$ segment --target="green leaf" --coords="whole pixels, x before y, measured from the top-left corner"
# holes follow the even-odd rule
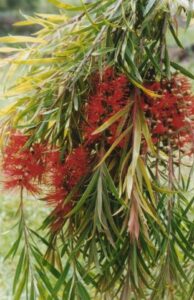
[[[34,65],[39,64],[37,65],[46,64],[53,64],[61,62],[64,62],[64,57],[48,57],[50,58],[45,57],[45,58],[36,59],[38,58],[33,59],[29,59],[23,60],[16,59],[11,62],[14,64],[18,64],[18,65],[22,64],[27,65]]]
[[[99,173],[98,169],[94,174],[90,182],[87,187],[87,188],[80,199],[79,199],[77,204],[76,205],[71,211],[71,212],[66,215],[66,217],[69,217],[76,213],[76,212],[80,210],[80,209],[84,204],[86,200],[87,200],[91,193],[93,189],[97,182],[99,174]]]
[[[57,295],[58,292],[63,284],[66,284],[66,278],[70,268],[70,265],[68,261],[67,260],[66,266],[64,268],[63,273],[62,271],[61,275],[55,285],[53,290],[53,294],[56,295]]]
[[[49,242],[44,238],[41,236],[35,231],[31,229],[30,228],[30,232],[32,232],[40,241],[41,239],[41,243],[42,241],[44,245],[45,243],[46,246],[50,246]]]
[[[156,153],[152,139],[151,134],[149,130],[148,125],[145,119],[145,117],[143,113],[144,112],[140,112],[140,115],[142,127],[142,133],[151,152],[153,156],[156,156]]]
[[[156,206],[156,202],[153,190],[152,189],[152,185],[150,181],[150,177],[149,179],[146,168],[142,159],[141,158],[140,156],[138,159],[138,163],[141,170],[141,172],[145,181],[146,185],[147,188],[150,195],[150,197],[154,206]]]
[[[97,288],[97,284],[94,279],[93,276],[94,278],[93,274],[89,273],[89,271],[85,269],[84,268],[78,260],[76,263],[77,264],[77,268],[79,272],[80,276],[82,276],[83,281],[88,285],[90,284],[96,288]]]
[[[84,10],[83,6],[75,6],[64,2],[60,0],[47,0],[51,3],[57,7],[63,9],[70,11],[82,11]]]
[[[36,300],[35,297],[35,288],[33,280],[32,280],[31,284],[30,293],[30,299],[28,300]]]
[[[74,281],[72,277],[71,277],[66,285],[64,289],[63,296],[63,298],[61,299],[66,300],[73,300],[75,299],[74,295],[75,297],[74,288]]]
[[[190,283],[190,287],[188,295],[189,296],[185,295],[185,300],[191,300],[194,294],[194,277],[191,284]]]
[[[42,284],[39,280],[39,278],[37,278],[37,286],[40,296],[40,300],[48,300],[48,294],[46,290]]]
[[[142,126],[140,116],[140,112],[136,110],[134,118],[134,122],[133,126],[134,126],[133,132],[133,136],[132,161],[127,171],[127,174],[125,179],[124,186],[126,189],[128,197],[130,200],[133,183],[134,176],[140,152],[141,141],[142,133]],[[136,109],[138,108],[133,108]]]
[[[110,190],[110,191],[118,201],[121,205],[126,206],[127,206],[125,202],[120,198],[119,194],[114,182],[106,165],[105,163],[103,166],[103,171],[105,175],[105,179],[108,187]]]
[[[193,15],[193,2],[189,0],[190,2],[189,6],[190,4],[190,8],[187,13],[187,17],[186,28],[188,28],[192,19]]]
[[[104,190],[103,201],[105,214],[110,225],[113,231],[118,238],[122,238],[121,237],[119,230],[116,225],[113,217],[112,214],[110,203],[111,201],[110,202],[108,191],[107,192],[106,187],[105,185]]]
[[[166,77],[170,80],[171,76],[170,67],[170,60],[168,50],[167,45],[165,45],[165,51],[164,55],[165,53],[164,60],[166,73]]]
[[[169,26],[171,33],[173,36],[177,45],[181,48],[184,49],[184,47],[178,37],[176,33],[172,24],[169,24]]]
[[[33,255],[40,267],[41,269],[43,266],[47,268],[47,270],[51,272],[52,275],[58,279],[60,277],[60,273],[52,264],[48,262],[44,256],[40,253],[36,247],[32,247],[31,250]]]
[[[127,105],[121,110],[112,116],[99,127],[92,133],[94,135],[100,133],[109,127],[116,121],[121,118],[121,117],[127,113],[132,104],[132,101],[131,103]]]
[[[23,248],[21,252],[17,267],[15,273],[14,281],[13,286],[13,293],[14,293],[20,277],[22,269],[23,263],[25,256],[25,248]]]
[[[16,241],[15,241],[13,245],[6,256],[5,255],[5,260],[7,259],[12,255],[13,258],[17,252],[21,239],[22,235],[22,232],[20,232],[18,237]]]
[[[104,223],[103,225],[102,216],[102,210],[103,206],[102,205],[103,201],[102,192],[103,194],[102,179],[102,174],[100,171],[100,175],[98,179],[97,188],[97,198],[96,203],[97,213],[99,220],[103,227],[105,227]]]
[[[160,74],[162,73],[162,70],[160,66],[158,61],[157,61],[156,57],[154,57],[152,53],[148,47],[145,47],[145,48],[147,55],[149,58],[153,65]]]
[[[0,53],[6,53],[19,52],[24,50],[20,48],[6,47],[0,47]]]
[[[146,16],[158,1],[159,0],[148,0],[147,4],[144,11],[144,16]]]
[[[173,243],[171,243],[171,256],[176,267],[176,268],[179,272],[183,279],[188,283],[189,283],[189,281],[180,263],[180,261],[175,250]]]
[[[45,44],[46,42],[46,41],[40,38],[38,38],[27,36],[9,36],[5,37],[0,37],[0,43],[36,43]]]
[[[119,136],[114,142],[108,150],[101,160],[97,165],[95,168],[96,170],[103,162],[104,164],[104,162],[116,147],[124,138],[127,134],[128,135],[131,130],[133,126],[132,124],[131,126],[130,126],[122,132]]]
[[[23,276],[19,284],[16,292],[14,296],[14,300],[20,300],[20,298],[24,289],[24,287],[28,277],[28,273],[26,269],[23,273]]]
[[[165,234],[165,229],[162,224],[160,220],[160,216],[158,215],[154,206],[149,202],[147,198],[145,198],[138,184],[137,180],[135,180],[136,185],[135,185],[137,190],[133,191],[133,192],[137,199],[139,198],[142,201],[139,201],[142,209],[159,225],[161,230],[162,230],[163,234]]]
[[[115,48],[109,47],[105,47],[107,48],[102,48],[92,53],[92,56],[99,56],[107,54],[112,52],[115,51]],[[0,49],[1,51],[1,47]]]
[[[59,300],[58,297],[53,294],[53,288],[51,283],[48,277],[45,272],[38,267],[37,266],[35,267],[37,272],[43,283],[49,292],[52,297],[54,297],[51,299],[55,300]]]
[[[182,66],[176,63],[171,61],[170,63],[173,68],[179,71],[184,75],[192,79],[194,79],[194,75]]]
[[[86,300],[91,300],[90,296],[83,284],[80,282],[78,282],[77,285],[77,290],[79,295],[81,299]]]

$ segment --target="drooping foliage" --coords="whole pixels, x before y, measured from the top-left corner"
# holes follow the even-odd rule
[[[22,292],[26,291],[26,299],[121,299],[192,299],[194,278],[193,267],[194,252],[192,207],[194,199],[192,195],[192,166],[194,147],[194,101],[190,81],[194,76],[170,57],[166,34],[172,34],[178,46],[183,47],[178,37],[178,21],[181,14],[188,27],[192,16],[192,3],[183,6],[182,1],[112,0],[82,2],[74,6],[61,0],[49,0],[60,9],[59,14],[36,14],[17,24],[23,26],[38,24],[41,29],[32,37],[11,36],[0,38],[0,42],[17,45],[12,47],[1,47],[0,52],[12,53],[7,59],[0,62],[4,72],[3,78],[4,86],[1,97],[5,102],[5,107],[1,112],[1,123],[4,182],[5,189],[16,189],[20,195],[18,236],[7,256],[9,257],[21,252],[14,279],[13,290],[16,299],[20,299]],[[52,209],[43,222],[38,232],[29,228],[26,218],[24,196],[32,193],[37,202],[41,200]],[[26,47],[18,46],[26,43]]]

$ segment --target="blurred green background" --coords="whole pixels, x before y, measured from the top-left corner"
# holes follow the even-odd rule
[[[51,4],[46,0],[0,0],[0,35],[4,35],[12,33],[14,34],[21,33],[24,29],[26,34],[26,29],[17,27],[13,27],[12,24],[17,21],[23,19],[22,14],[32,15],[34,11],[35,12],[42,12],[46,13],[55,11],[54,10],[54,6]],[[28,28],[28,31],[31,32],[32,28]]]
[[[16,228],[13,227],[17,220],[16,214],[19,203],[17,196],[17,194],[13,193],[5,196],[0,196],[0,300],[12,300],[12,282],[17,261],[17,257],[13,261],[9,260],[4,263],[4,257],[9,250],[16,236]],[[56,11],[53,5],[46,0],[0,0],[0,35],[17,34],[29,34],[34,31],[34,28],[14,27],[11,25],[15,22],[23,19],[22,14],[32,15],[34,12],[55,13]],[[178,49],[171,35],[169,33],[168,41],[170,48],[171,56],[189,70],[194,73],[194,25],[191,25],[187,31],[183,28],[180,29],[180,39],[185,47],[183,50]],[[30,225],[34,229],[38,228],[41,223],[41,220],[48,214],[48,209],[45,204],[34,199],[28,199],[26,202],[26,213]],[[79,0],[67,0],[64,2],[68,3],[79,2]],[[2,195],[2,190],[0,195]]]

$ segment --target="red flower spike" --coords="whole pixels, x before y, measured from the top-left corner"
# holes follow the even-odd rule
[[[65,163],[66,174],[64,180],[65,184],[67,187],[69,191],[88,173],[89,166],[88,153],[86,149],[82,146],[80,146],[72,151],[72,153],[67,156]]]
[[[5,150],[2,167],[6,178],[4,182],[4,187],[7,189],[13,189],[18,187],[23,188],[30,192],[30,193],[35,194],[40,192],[37,182],[40,182],[45,171],[45,165],[43,161],[44,154],[45,150],[45,147],[37,143],[31,146],[31,148],[25,148],[25,145],[28,140],[28,136],[16,132],[11,134],[9,142]]]
[[[63,187],[59,188],[55,188],[55,190],[48,195],[47,195],[46,199],[48,203],[53,205],[53,204],[55,205],[63,201],[67,195],[68,194]]]
[[[50,194],[46,197],[47,201],[51,203],[56,204],[65,199],[65,198],[75,185],[88,173],[89,167],[88,153],[82,145],[71,152],[67,157],[64,162],[60,162],[60,152],[58,151],[49,154],[50,158],[50,171],[51,175],[50,179],[50,183],[52,186],[52,190]]]
[[[178,130],[179,129],[184,127],[185,125],[185,120],[181,117],[183,116],[175,116],[172,121],[172,124],[174,128]]]
[[[153,134],[162,134],[166,133],[168,129],[163,126],[163,124],[157,124],[159,125],[155,125],[157,126],[155,127],[153,132],[155,133]]]
[[[151,84],[147,84],[146,87],[161,95],[161,98],[151,99],[150,97],[144,96],[141,106],[145,113],[145,115],[149,121],[149,126],[151,130],[153,140],[157,139],[158,140],[163,141],[164,139],[166,145],[166,139],[168,139],[168,144],[170,143],[174,149],[180,149],[185,153],[185,144],[194,144],[194,135],[193,137],[194,122],[190,118],[194,113],[194,96],[191,95],[191,86],[189,82],[186,77],[174,75],[171,80],[163,79],[161,83],[157,82]]]
[[[124,74],[116,75],[112,68],[107,68],[102,76],[102,80],[100,80],[99,74],[96,74],[93,83],[94,86],[93,93],[89,98],[89,102],[86,107],[85,112],[87,119],[87,124],[84,125],[83,129],[84,133],[85,143],[88,145],[92,144],[98,141],[103,136],[100,134],[93,135],[93,132],[108,119],[123,108],[127,103],[129,99],[129,83],[128,79]],[[111,144],[115,141],[116,137],[113,131],[116,132],[116,130],[111,128],[104,133],[107,137],[106,141]],[[119,124],[119,120],[112,125],[117,128]]]
[[[64,223],[65,217],[67,213],[71,210],[73,206],[73,202],[78,196],[78,194],[74,194],[72,200],[66,204],[64,204],[64,200],[72,189],[79,183],[82,178],[86,176],[89,170],[89,164],[88,153],[86,149],[82,146],[74,149],[66,158],[63,163],[60,158],[60,151],[53,150],[54,152],[49,153],[49,164],[51,176],[50,179],[50,184],[52,187],[51,191],[46,197],[47,202],[55,207],[53,211],[54,221],[52,224],[52,230],[57,231],[61,228]]]

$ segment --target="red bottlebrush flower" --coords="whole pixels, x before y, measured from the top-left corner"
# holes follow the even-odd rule
[[[170,144],[174,149],[180,149],[185,152],[183,148],[186,143],[193,143],[194,141],[193,136],[194,122],[189,119],[194,112],[194,96],[192,96],[190,90],[191,86],[186,77],[174,75],[171,80],[163,79],[160,83],[156,82],[145,86],[148,88],[157,92],[162,96],[159,98],[153,99],[144,95],[143,101],[141,105],[146,117],[149,121],[148,123],[152,133],[152,138],[159,140],[166,145]]]
[[[185,120],[181,117],[183,116],[175,116],[172,121],[172,124],[175,129],[179,129],[184,127],[185,125]]]
[[[67,156],[65,163],[66,174],[65,177],[65,183],[68,189],[71,190],[88,172],[89,165],[88,164],[89,162],[88,157],[88,153],[86,149],[82,146],[81,146],[71,151],[73,152]]]
[[[29,137],[20,133],[12,133],[8,144],[5,150],[2,167],[6,178],[4,182],[5,189],[12,189],[18,187],[24,188],[33,194],[39,192],[40,190],[37,183],[40,181],[45,171],[45,166],[43,160],[43,154],[45,150],[44,146],[37,144],[32,145],[29,149],[24,147]]]
[[[46,200],[51,204],[55,206],[53,211],[54,221],[52,225],[52,230],[56,231],[60,229],[64,222],[66,214],[70,211],[73,206],[73,202],[78,195],[78,194],[72,196],[73,198],[71,201],[65,204],[64,203],[67,196],[75,186],[79,183],[82,178],[86,176],[89,170],[89,165],[88,152],[83,146],[79,146],[81,147],[76,148],[68,155],[64,161],[61,161],[60,156],[61,156],[59,151],[54,150],[48,155],[49,159],[48,165],[50,170],[51,177],[50,178],[51,192],[46,196]]]
[[[47,201],[55,204],[59,202],[64,200],[67,195],[78,182],[87,174],[89,167],[88,153],[86,149],[82,146],[74,149],[66,158],[63,163],[60,159],[60,152],[55,150],[49,154],[50,159],[49,160],[49,165],[51,176],[49,182],[53,189],[49,195],[46,197]]]
[[[107,67],[103,75],[103,80],[106,80],[104,81],[108,80],[112,80],[112,79],[115,75],[114,69],[110,67],[108,69]]]
[[[47,155],[47,169],[48,175],[47,173],[48,180],[47,178],[48,183],[52,188],[51,192],[46,196],[46,200],[50,203],[55,205],[57,203],[64,200],[67,195],[67,192],[64,188],[64,184],[65,168],[64,163],[61,162],[61,154],[59,150],[55,149],[51,149]]]
[[[168,129],[163,126],[163,124],[157,124],[159,125],[155,125],[157,126],[155,127],[153,132],[156,134],[162,134],[166,133]]]
[[[65,198],[67,195],[67,191],[62,187],[57,187],[48,195],[47,195],[46,199],[48,202],[48,203],[56,205],[57,202],[57,204],[63,202]]]
[[[99,74],[96,74],[93,83],[94,86],[92,95],[90,95],[88,104],[87,105],[85,111],[87,122],[83,127],[86,144],[90,144],[94,143],[100,139],[103,136],[100,134],[93,135],[92,133],[101,125],[108,119],[120,110],[126,105],[129,98],[129,82],[126,76],[122,74],[117,76],[112,68],[107,68],[102,76],[102,80],[100,80]],[[113,143],[116,137],[113,133],[113,130],[111,128],[104,133],[106,135],[108,143]],[[118,126],[119,122],[120,121],[116,121],[113,125],[114,128]]]

